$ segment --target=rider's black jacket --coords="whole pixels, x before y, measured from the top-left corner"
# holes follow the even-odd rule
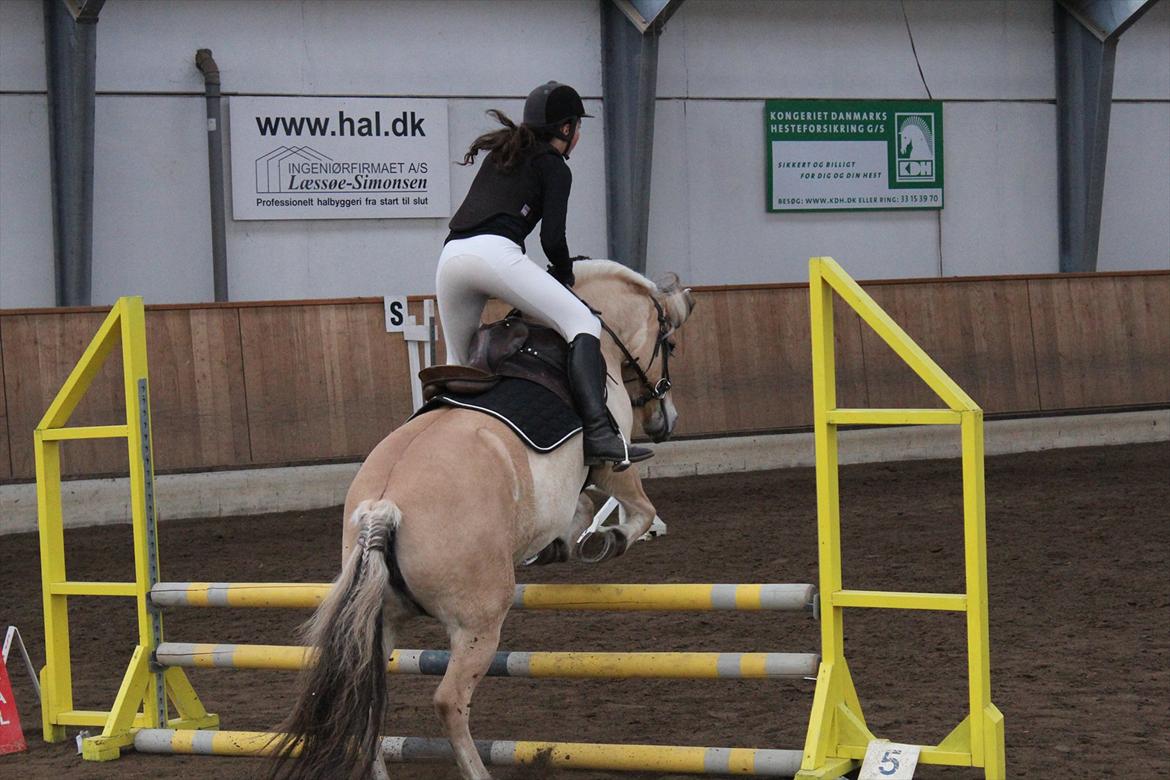
[[[490,152],[480,168],[464,201],[449,223],[451,231],[446,241],[486,234],[500,235],[524,248],[524,240],[532,231],[538,221],[542,222],[540,235],[542,247],[551,264],[563,268],[572,268],[565,233],[567,206],[572,180],[571,172],[562,155],[547,144],[540,144],[537,151],[511,171],[503,172],[496,165]]]

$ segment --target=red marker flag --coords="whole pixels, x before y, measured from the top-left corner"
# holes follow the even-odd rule
[[[10,681],[4,660],[0,656],[0,755],[27,750],[27,745],[22,730]]]

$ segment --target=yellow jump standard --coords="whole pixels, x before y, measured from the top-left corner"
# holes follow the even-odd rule
[[[874,734],[868,729],[844,652],[844,609],[849,608],[928,609],[967,613],[969,713],[938,745],[921,746],[920,763],[982,767],[988,780],[1002,780],[1006,777],[1003,716],[991,701],[990,691],[984,479],[983,421],[981,409],[830,257],[810,259],[810,302],[817,487],[822,656],[799,779],[834,778],[859,765]],[[961,431],[966,593],[938,594],[844,590],[842,574],[838,470],[838,425],[956,425]],[[835,292],[936,393],[948,409],[837,409],[836,386],[833,305]]]

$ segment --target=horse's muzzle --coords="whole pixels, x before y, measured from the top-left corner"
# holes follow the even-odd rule
[[[655,413],[643,416],[643,430],[656,443],[660,443],[669,439],[673,433],[677,419],[677,415],[667,398],[659,399]]]

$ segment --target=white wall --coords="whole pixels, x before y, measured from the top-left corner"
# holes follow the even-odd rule
[[[860,278],[1057,272],[1059,243],[1053,8],[1049,1],[906,0],[875,0],[747,2],[688,0],[670,21],[661,39],[649,265],[651,275],[675,268],[698,284],[798,281],[806,278],[808,255],[833,254]],[[944,101],[945,207],[941,212],[766,213],[761,112],[766,98],[928,98]],[[1170,267],[1170,120],[1170,4],[1161,3],[1124,34],[1119,45],[1100,260],[1104,269]]]
[[[648,272],[676,270],[691,284],[803,280],[809,254],[833,254],[861,278],[1056,271],[1058,252],[1053,12],[1047,0],[686,0],[661,37]],[[606,253],[600,34],[597,0],[471,2],[327,0],[118,0],[103,7],[98,26],[94,272],[94,303],[137,292],[154,302],[201,301],[212,297],[202,78],[192,63],[197,48],[211,47],[222,72],[225,95],[257,95],[418,96],[448,98],[452,205],[457,206],[475,171],[454,164],[473,137],[489,127],[488,107],[519,113],[526,92],[549,77],[577,85],[595,115],[570,163],[575,176],[568,234],[572,251],[599,256]],[[942,212],[811,213],[771,214],[764,210],[763,101],[769,98],[926,98],[945,101],[946,207]],[[239,300],[429,292],[445,225],[444,219],[284,221],[232,221],[229,202],[228,249],[232,297]],[[1100,268],[1170,268],[1170,3],[1162,2],[1123,35],[1119,43],[1100,255]],[[1,0],[0,5],[0,307],[39,306],[53,303],[52,238],[41,0]],[[540,257],[536,235],[527,248]]]
[[[55,301],[53,256],[48,128],[41,4],[32,0],[0,3],[0,308],[52,305]]]
[[[1112,107],[1098,266],[1100,270],[1164,269],[1170,266],[1170,161],[1170,2],[1162,0],[1120,37],[1115,66],[1114,103]]]
[[[483,112],[494,106],[519,115],[528,90],[551,77],[577,86],[597,119],[590,121],[572,162],[574,184],[568,230],[572,251],[602,256],[606,253],[603,125],[601,106],[600,24],[595,3],[574,0],[536,6],[526,0],[486,3],[348,1],[341,5],[324,0],[244,2],[118,0],[103,7],[98,25],[93,303],[108,304],[122,294],[143,294],[149,302],[200,302],[212,298],[207,158],[202,76],[193,64],[197,48],[211,47],[221,71],[228,113],[232,94],[430,96],[448,98],[452,201],[457,206],[475,171],[455,164],[473,138],[494,124]],[[228,201],[229,286],[233,299],[309,298],[432,292],[435,265],[446,231],[446,219],[287,221],[233,221]],[[0,14],[0,307],[44,306],[53,304],[52,236],[42,8],[40,0],[2,0]],[[528,243],[529,254],[544,262],[536,233]]]

